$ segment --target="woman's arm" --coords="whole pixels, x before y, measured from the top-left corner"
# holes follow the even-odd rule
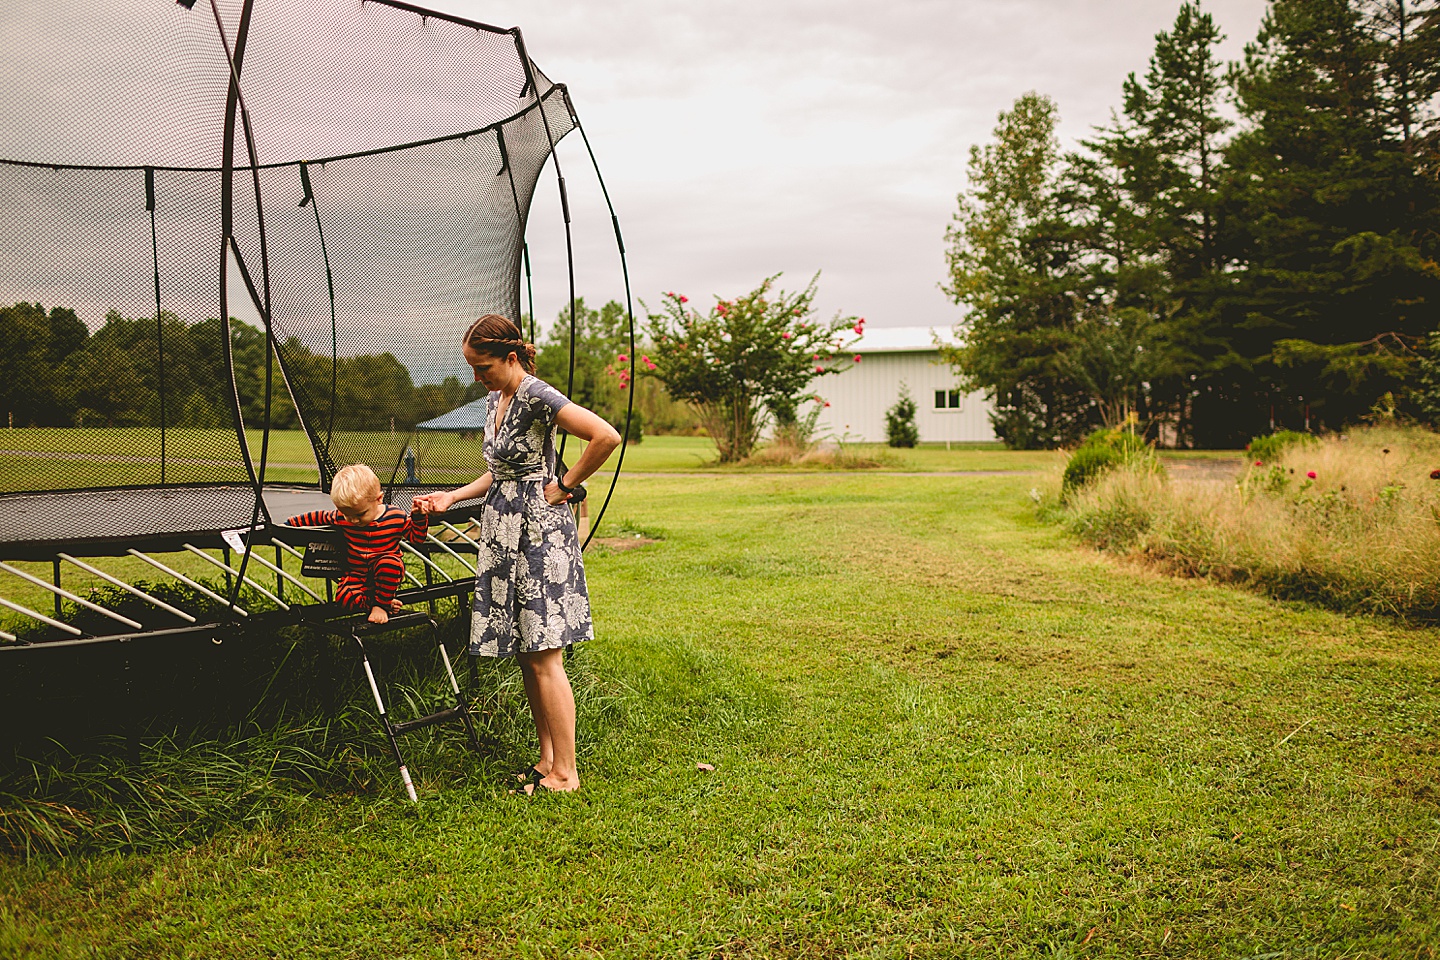
[[[428,514],[445,512],[456,502],[484,497],[493,483],[493,474],[488,471],[474,481],[454,490],[437,492],[427,495],[413,498],[414,505],[424,513]]]
[[[556,424],[570,434],[586,442],[586,448],[577,462],[561,477],[566,487],[573,488],[583,483],[600,468],[621,442],[620,434],[608,423],[592,411],[572,402],[562,407],[556,414]],[[568,501],[570,495],[563,492],[553,480],[545,488],[546,501],[554,505]]]

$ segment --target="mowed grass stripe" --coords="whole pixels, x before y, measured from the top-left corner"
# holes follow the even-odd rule
[[[182,853],[6,869],[1,946],[21,955],[210,956],[938,956],[1170,955],[1411,956],[1436,942],[1440,673],[1434,632],[1282,605],[1232,589],[1166,578],[1100,559],[1034,519],[1024,478],[826,476],[632,480],[616,494],[615,516],[665,539],[639,550],[594,553],[587,562],[601,638],[582,655],[609,689],[613,708],[581,717],[586,783],[582,795],[524,804],[492,781],[433,789],[453,771],[430,771],[426,802],[416,811],[390,799],[330,797],[285,831],[226,836]]]

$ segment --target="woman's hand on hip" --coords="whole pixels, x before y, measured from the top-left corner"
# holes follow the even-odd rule
[[[571,495],[563,492],[556,481],[552,479],[543,489],[544,496],[547,502],[551,505],[560,505],[565,503],[571,499]]]

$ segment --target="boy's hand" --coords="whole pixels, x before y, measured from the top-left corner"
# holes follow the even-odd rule
[[[384,624],[388,622],[389,618],[389,614],[382,606],[373,606],[367,619],[369,622],[377,624]]]
[[[427,515],[444,513],[454,504],[454,498],[451,493],[442,491],[422,496],[413,497],[412,507]]]

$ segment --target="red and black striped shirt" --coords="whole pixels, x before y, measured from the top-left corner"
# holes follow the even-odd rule
[[[291,526],[315,526],[334,525],[344,533],[347,543],[347,566],[353,570],[365,570],[374,558],[384,555],[400,556],[399,545],[402,537],[412,544],[424,543],[428,529],[428,516],[420,513],[409,514],[390,503],[376,520],[364,526],[354,524],[338,511],[315,511],[288,518],[284,524]]]

